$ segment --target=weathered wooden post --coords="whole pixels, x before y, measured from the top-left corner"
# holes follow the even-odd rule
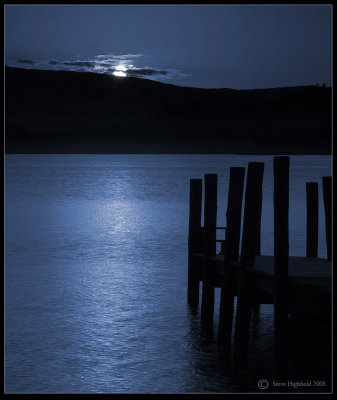
[[[235,272],[230,263],[238,260],[240,239],[241,223],[241,217],[243,193],[245,167],[231,167],[230,172],[227,207],[226,220],[227,220],[226,239],[224,245],[224,274],[221,291],[221,295],[219,316],[218,339],[218,344],[222,346],[227,354],[230,354],[232,326],[234,305],[234,298],[236,290],[235,283]]]
[[[286,379],[288,372],[288,310],[287,298],[288,278],[289,235],[288,219],[289,217],[289,169],[290,161],[289,157],[283,156],[278,157],[274,157],[274,328],[275,350],[275,364],[277,376],[282,379]]]
[[[188,248],[188,303],[192,306],[198,306],[199,300],[199,290],[200,272],[195,263],[193,257],[193,253],[201,253],[202,249],[201,231],[201,218],[202,196],[202,179],[190,179],[190,192],[189,215],[189,225]]]
[[[318,182],[307,182],[306,185],[307,222],[306,250],[306,257],[317,257],[318,245]]]
[[[322,177],[323,191],[324,204],[325,214],[326,238],[327,248],[327,256],[328,260],[331,260],[331,244],[332,239],[331,234],[332,212],[331,207],[332,197],[331,199],[332,193],[332,177],[330,176],[325,176],[327,177]]]
[[[255,249],[256,247],[255,254],[257,255],[261,255],[261,225],[262,205],[262,197],[263,199],[262,190],[262,183],[261,181],[261,185],[258,186],[257,197],[258,202],[257,221],[257,225],[256,242]]]
[[[248,167],[245,201],[244,218],[242,238],[240,262],[241,268],[250,265],[254,265],[256,252],[256,243],[259,221],[261,217],[262,187],[264,164],[263,162],[249,162]]]
[[[214,306],[214,272],[208,261],[208,257],[216,255],[216,229],[217,207],[217,174],[205,174],[205,192],[204,215],[204,249],[203,272],[202,276],[203,280],[202,296],[201,315],[202,321],[209,322],[213,322]]]
[[[243,229],[240,261],[238,275],[238,297],[236,318],[235,341],[235,363],[240,367],[247,367],[248,344],[249,338],[250,312],[252,302],[252,298],[254,290],[254,284],[247,275],[246,266],[253,266],[255,262],[257,226],[259,215],[259,203],[260,201],[258,193],[260,192],[262,185],[264,167],[264,163],[260,162],[250,162],[248,166],[245,201]]]

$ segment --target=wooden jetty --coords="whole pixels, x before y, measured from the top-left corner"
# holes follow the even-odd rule
[[[204,227],[201,226],[202,204],[202,179],[190,179],[190,202],[188,256],[188,302],[194,309],[198,306],[200,281],[202,284],[201,321],[212,324],[214,311],[214,288],[221,288],[221,295],[219,315],[218,343],[227,355],[232,354],[232,332],[234,331],[234,362],[243,368],[247,362],[251,308],[257,304],[274,304],[274,314],[275,374],[281,378],[287,378],[288,352],[288,328],[290,319],[303,319],[319,321],[331,321],[331,177],[322,177],[325,214],[327,251],[327,259],[317,258],[318,236],[318,182],[306,182],[307,208],[307,238],[306,257],[289,256],[289,237],[288,226],[289,204],[289,179],[290,157],[274,157],[274,256],[260,255],[260,236],[264,163],[252,162],[248,164],[243,219],[243,227],[240,252],[240,237],[245,168],[241,167],[230,167],[230,174],[226,217],[227,227],[217,227],[217,174],[205,174],[204,213]],[[216,254],[216,233],[218,229],[226,229],[226,239],[221,241],[221,254]],[[234,329],[234,299],[237,295],[237,304]]]

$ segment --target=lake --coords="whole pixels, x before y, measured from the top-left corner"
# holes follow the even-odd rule
[[[261,232],[261,254],[273,254],[273,156],[207,155],[7,155],[5,159],[5,393],[199,393],[208,392],[227,393],[240,391],[240,383],[225,363],[217,355],[216,339],[218,304],[215,308],[214,337],[201,333],[198,316],[192,313],[187,305],[187,244],[188,232],[189,178],[202,178],[205,173],[218,173],[218,225],[224,226],[230,166],[247,166],[249,161],[265,162]],[[290,178],[289,245],[290,255],[304,256],[306,244],[306,181],[319,181],[319,257],[326,257],[325,230],[321,177],[331,174],[331,156],[290,156]],[[272,366],[270,356],[273,345],[273,307],[263,304],[253,319],[253,342],[251,348],[251,362],[256,378],[266,378]],[[217,288],[215,301],[219,304],[219,293]]]

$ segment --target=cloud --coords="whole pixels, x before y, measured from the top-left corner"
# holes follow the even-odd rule
[[[167,75],[168,72],[165,70],[159,70],[148,68],[141,68],[137,69],[131,69],[127,70],[127,74],[130,75],[144,76],[155,75]]]
[[[67,66],[84,67],[92,68],[96,66],[95,62],[87,61],[66,61],[62,63]]]
[[[184,79],[190,76],[182,71],[174,69],[160,69],[150,66],[143,66],[139,65],[143,54],[132,54],[116,55],[109,54],[105,55],[98,55],[88,58],[77,57],[76,59],[64,60],[60,61],[54,59],[34,61],[28,59],[12,60],[6,60],[6,66],[19,67],[30,68],[34,68],[46,70],[56,70],[82,72],[91,72],[95,73],[134,77],[154,80],[169,83],[173,81]]]
[[[115,55],[109,54],[111,55],[99,55],[95,56],[95,58],[100,59],[106,59],[123,60],[127,60],[129,59],[142,57],[145,55],[141,54],[131,54],[119,55]]]
[[[27,59],[21,59],[16,61],[21,64],[33,64],[31,65],[35,64],[35,61],[34,61]]]

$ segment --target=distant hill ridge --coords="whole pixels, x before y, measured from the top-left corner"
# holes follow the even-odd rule
[[[5,153],[230,153],[253,154],[331,154],[331,87],[305,86],[249,90],[219,89],[205,89],[177,86],[133,77],[121,78],[108,75],[81,72],[37,70],[5,67]]]

